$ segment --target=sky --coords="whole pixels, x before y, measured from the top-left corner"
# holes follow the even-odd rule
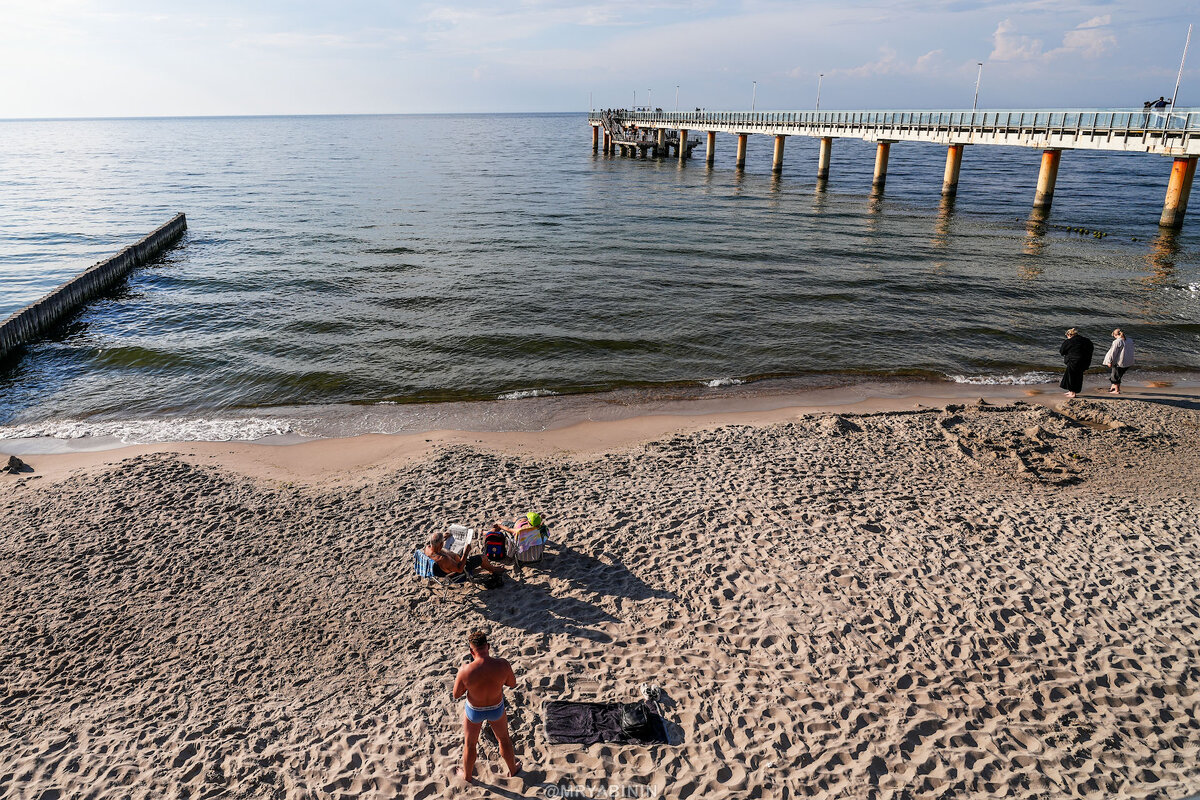
[[[800,110],[814,107],[819,82],[822,109],[971,108],[980,61],[979,108],[1128,107],[1173,91],[1189,23],[1200,22],[1200,6],[1193,0],[1084,1],[1078,0],[898,0],[871,2],[608,0],[450,0],[446,2],[263,0],[256,2],[149,0],[0,0],[0,118],[367,113],[547,112],[648,104],[674,111],[677,86],[679,108]],[[1200,107],[1200,44],[1194,41],[1177,104]]]

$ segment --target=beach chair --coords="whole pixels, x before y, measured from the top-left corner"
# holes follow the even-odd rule
[[[518,537],[514,538],[511,534],[506,534],[506,555],[513,560],[514,567],[517,571],[524,565],[541,563],[544,553],[545,546],[548,541],[548,526],[543,524],[540,528],[523,530]],[[512,527],[512,522],[505,522],[506,527]]]
[[[469,569],[459,573],[438,575],[433,560],[426,555],[422,550],[418,549],[414,551],[414,566],[417,576],[427,582],[432,582],[437,586],[444,601],[446,593],[452,586],[459,586],[474,582],[474,578]]]

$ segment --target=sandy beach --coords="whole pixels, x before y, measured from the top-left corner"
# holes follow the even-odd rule
[[[906,397],[886,407],[811,410],[801,406],[700,417],[643,417],[534,433],[449,432],[322,441],[284,447],[197,442],[25,458],[36,471],[0,479],[0,795],[16,798],[560,797],[785,798],[1003,797],[1184,798],[1200,788],[1200,393],[1141,390],[1126,398],[1015,398],[1001,393],[945,405]],[[444,599],[413,575],[412,554],[430,530],[458,522],[474,525],[541,510],[554,537],[544,563],[494,590],[455,589]],[[495,744],[482,742],[477,786],[462,786],[451,777],[462,751],[461,712],[449,692],[472,628],[484,628],[518,675],[509,718],[524,775],[504,778]],[[540,726],[542,704],[553,699],[631,700],[644,681],[661,685],[672,744],[647,747],[549,745]]]

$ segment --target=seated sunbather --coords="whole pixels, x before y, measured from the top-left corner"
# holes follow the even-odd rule
[[[541,515],[535,512],[530,512],[516,521],[513,527],[509,527],[497,522],[494,527],[504,531],[509,535],[517,553],[523,554],[545,543],[545,530]]]
[[[466,570],[474,571],[481,568],[491,573],[495,573],[499,571],[497,567],[491,564],[487,557],[486,552],[476,556],[470,556],[471,544],[468,544],[461,555],[443,549],[445,536],[440,530],[430,534],[427,545],[424,550],[425,554],[434,562],[434,571],[441,576],[460,573]]]
[[[514,527],[508,527],[499,522],[495,523],[494,527],[509,533],[515,539],[519,541],[523,534],[528,536],[530,532],[538,530],[542,527],[543,521],[541,515],[535,512],[531,512],[516,520]]]

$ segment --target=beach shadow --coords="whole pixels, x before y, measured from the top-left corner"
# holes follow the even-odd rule
[[[555,549],[553,560],[542,569],[552,570],[555,577],[569,582],[574,586],[594,593],[628,598],[634,600],[657,599],[675,600],[677,596],[672,592],[652,587],[634,573],[623,563],[615,559],[611,562],[603,561],[582,551],[575,549],[564,543],[551,544]]]
[[[683,728],[672,720],[668,712],[676,709],[678,704],[664,691],[660,688],[657,704],[659,713],[663,721],[663,725],[667,738],[667,744],[671,746],[678,746],[683,744],[685,740]]]
[[[1141,402],[1178,408],[1186,410],[1200,411],[1200,395],[1158,394],[1132,394],[1127,391],[1119,395],[1105,395],[1094,397],[1088,397],[1089,400],[1106,401],[1126,401]]]
[[[553,594],[546,585],[509,580],[502,589],[480,592],[477,598],[478,605],[475,610],[486,619],[510,627],[547,635],[564,634],[603,644],[611,643],[613,638],[595,628],[604,623],[618,622],[618,618],[589,602],[566,594]]]

